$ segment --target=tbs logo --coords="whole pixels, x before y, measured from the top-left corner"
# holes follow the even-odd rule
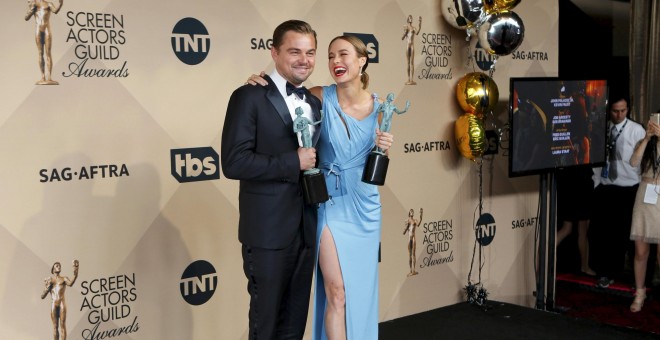
[[[355,33],[344,33],[344,35],[349,35],[354,36],[360,39],[366,46],[369,60],[367,61],[370,63],[379,63],[379,44],[377,40],[373,34]]]
[[[220,178],[219,168],[219,156],[213,148],[209,147],[201,147],[197,148],[175,149],[170,150],[171,158],[171,172],[174,177],[180,183],[200,181],[211,180]]]
[[[484,155],[498,154],[498,148],[499,144],[498,142],[499,138],[497,132],[493,130],[485,130],[485,135],[487,143],[488,148],[484,151]]]

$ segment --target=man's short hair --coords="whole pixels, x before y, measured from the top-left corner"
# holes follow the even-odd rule
[[[621,92],[612,92],[614,93],[610,93],[608,100],[607,108],[608,112],[610,111],[613,104],[618,102],[624,99],[626,103],[628,108],[630,108],[630,101],[627,95]]]
[[[317,44],[317,38],[316,33],[309,24],[303,21],[299,20],[289,20],[282,23],[276,27],[273,33],[273,48],[278,49],[282,45],[284,36],[287,32],[292,31],[303,34],[312,34],[314,38],[315,48]]]

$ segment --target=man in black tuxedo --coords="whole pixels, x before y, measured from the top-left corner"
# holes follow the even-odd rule
[[[221,157],[222,169],[227,178],[240,180],[239,207],[239,240],[242,244],[243,264],[250,294],[249,339],[302,339],[305,328],[314,266],[317,212],[316,207],[304,203],[301,182],[302,171],[314,168],[316,161],[315,148],[302,148],[293,128],[296,107],[301,107],[311,122],[320,120],[321,102],[301,86],[314,70],[316,51],[316,34],[308,23],[292,19],[279,25],[274,31],[271,55],[275,63],[275,70],[266,78],[268,86],[243,86],[234,91],[229,101],[222,134]],[[314,146],[318,138],[320,129],[316,128],[312,133]]]

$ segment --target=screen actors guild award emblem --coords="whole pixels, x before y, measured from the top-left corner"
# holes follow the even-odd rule
[[[406,39],[406,48],[407,70],[407,75],[408,79],[405,85],[416,85],[416,83],[413,79],[414,75],[414,37],[420,33],[422,21],[421,15],[419,18],[419,23],[417,29],[412,25],[413,19],[412,15],[409,15],[407,19],[407,23],[404,27],[404,34],[402,40]]]
[[[67,309],[65,299],[66,286],[73,286],[77,278],[78,274],[79,264],[78,260],[73,260],[73,278],[71,279],[60,275],[61,271],[61,265],[59,262],[55,262],[51,268],[51,275],[44,280],[45,286],[40,298],[43,299],[50,293],[52,301],[51,308],[51,317],[53,328],[54,340],[66,340],[67,335],[66,328],[66,319]]]
[[[50,25],[50,19],[51,13],[57,14],[60,10],[63,4],[63,0],[58,0],[58,4],[43,0],[28,0],[28,10],[25,16],[26,22],[32,17],[34,17],[36,26],[35,29],[35,40],[37,45],[39,66],[42,76],[40,80],[35,83],[38,85],[58,85],[59,83],[51,79],[52,63],[51,49],[52,45],[52,33]]]
[[[324,177],[319,168],[313,168],[303,171],[303,192],[305,201],[309,204],[317,204],[327,201],[329,198]],[[318,121],[314,122],[303,116],[303,110],[300,106],[295,109],[296,118],[293,123],[294,128],[293,129],[295,134],[300,133],[302,147],[307,148],[313,147],[312,139],[309,127],[318,124],[323,120],[323,111],[321,111],[321,117]]]
[[[384,185],[389,159],[383,150],[376,146],[373,151],[369,154],[362,177],[362,181],[371,184]],[[410,108],[410,101],[407,101],[404,110],[399,110],[392,102],[394,99],[394,93],[387,94],[387,100],[379,107],[378,112],[381,115],[380,132],[389,132],[391,129],[391,122],[394,113],[401,114],[405,113]]]
[[[414,220],[414,210],[410,209],[408,217],[404,223],[404,227],[403,235],[408,234],[409,239],[408,244],[408,248],[409,266],[410,270],[407,276],[411,276],[419,274],[415,271],[416,266],[416,246],[415,229],[421,225],[423,214],[423,210],[424,209],[420,208],[419,216],[419,220]]]

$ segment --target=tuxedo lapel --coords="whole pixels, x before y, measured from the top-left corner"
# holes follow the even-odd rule
[[[293,122],[288,108],[284,99],[271,78],[267,76],[263,76],[268,83],[268,88],[266,96],[276,110],[285,125],[293,130]]]

